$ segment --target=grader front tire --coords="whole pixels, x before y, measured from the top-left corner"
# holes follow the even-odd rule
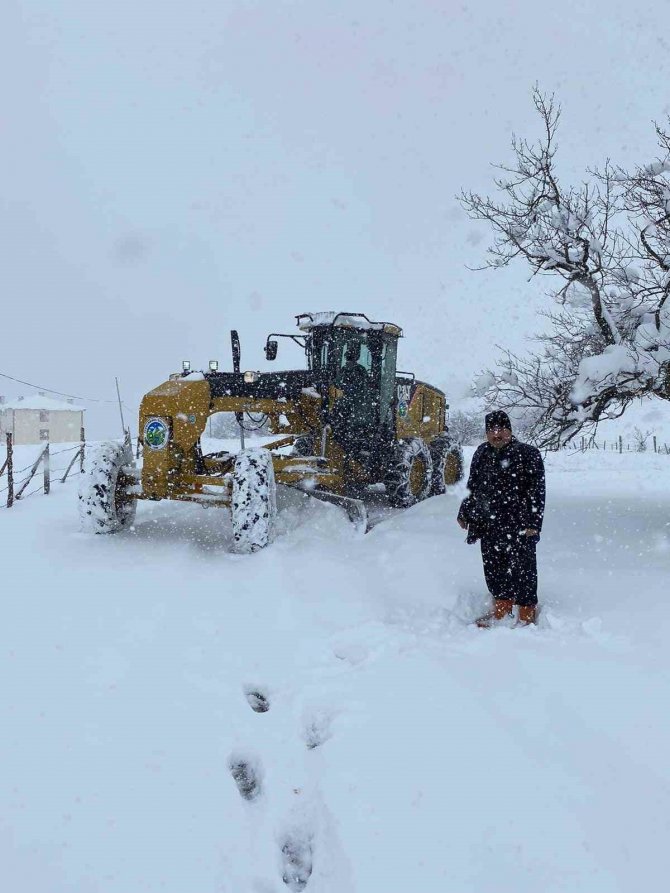
[[[138,485],[133,473],[135,466],[132,453],[126,445],[115,442],[108,442],[89,448],[85,470],[81,480],[79,491],[79,512],[82,531],[87,533],[110,534],[131,527],[134,522],[137,508],[137,500],[131,490]]]
[[[276,516],[276,487],[272,457],[268,450],[261,449],[243,451],[236,458],[233,471],[232,500],[231,507],[235,551],[239,553],[252,553],[260,550],[270,543],[273,535]]]

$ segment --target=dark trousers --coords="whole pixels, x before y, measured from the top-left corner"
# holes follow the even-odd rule
[[[481,541],[482,558],[487,587],[495,599],[511,599],[516,605],[533,606],[537,604],[537,570],[535,538],[520,537],[518,533],[508,534],[498,533],[494,536],[484,536]]]

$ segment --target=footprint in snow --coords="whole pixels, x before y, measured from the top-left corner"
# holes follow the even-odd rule
[[[264,713],[269,711],[270,707],[270,702],[268,696],[262,689],[257,687],[258,688],[248,688],[244,690],[245,697],[252,710],[257,713]]]
[[[302,736],[307,748],[311,750],[317,748],[332,737],[332,732],[331,728],[332,720],[332,715],[328,712],[324,710],[320,710],[313,713],[309,716],[304,724]]]
[[[232,777],[237,785],[240,795],[245,799],[249,801],[255,800],[261,793],[262,788],[261,783],[262,774],[260,763],[253,757],[236,754],[232,754],[229,759],[228,767]]]
[[[299,893],[306,887],[312,872],[312,841],[309,835],[292,834],[286,837],[281,849],[284,869],[282,879],[293,893]]]

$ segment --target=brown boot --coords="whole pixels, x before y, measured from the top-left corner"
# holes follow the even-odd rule
[[[519,623],[523,625],[536,624],[536,607],[532,605],[526,606],[521,605],[519,608]]]
[[[502,620],[507,616],[512,613],[513,607],[513,601],[510,599],[494,599],[493,610],[484,615],[476,620],[476,625],[481,628],[488,628],[498,621]]]

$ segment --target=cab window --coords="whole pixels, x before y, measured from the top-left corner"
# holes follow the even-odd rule
[[[346,367],[346,359],[347,353],[350,349],[354,354],[358,349],[358,356],[357,363],[369,374],[371,374],[373,362],[372,354],[364,336],[360,338],[347,338],[341,346],[340,359],[340,368]]]

